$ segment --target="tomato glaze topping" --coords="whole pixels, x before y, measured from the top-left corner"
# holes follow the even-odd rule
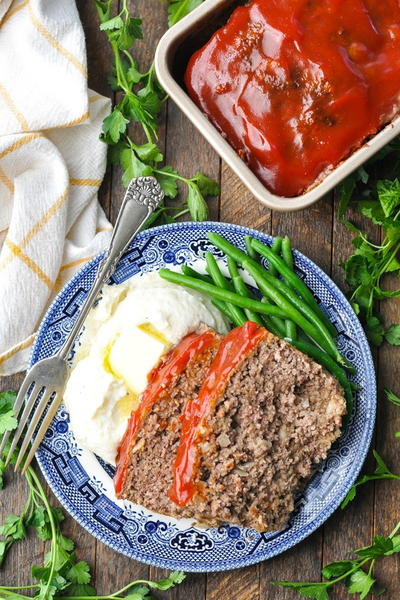
[[[250,321],[230,331],[221,342],[216,355],[208,370],[208,372],[197,397],[186,403],[181,418],[182,426],[180,440],[174,465],[174,479],[168,495],[173,502],[184,507],[198,491],[196,481],[199,459],[197,450],[199,442],[204,434],[204,423],[208,415],[210,415],[217,400],[223,393],[231,376],[244,360],[265,336],[267,332],[264,328],[260,328],[256,323]]]
[[[119,495],[122,491],[128,465],[130,453],[136,441],[141,425],[162,393],[178,375],[182,373],[188,364],[194,357],[210,348],[216,342],[217,336],[212,330],[208,330],[201,334],[191,333],[184,337],[177,346],[170,350],[161,361],[148,375],[148,385],[142,395],[138,408],[132,412],[125,433],[118,450],[116,473],[114,477],[115,494]]]
[[[217,31],[206,45],[191,57],[185,76],[186,86],[192,98],[264,184],[275,194],[288,197],[299,195],[316,180],[361,145],[365,139],[398,114],[400,106],[400,5],[398,0],[255,0],[236,9],[226,25]]]

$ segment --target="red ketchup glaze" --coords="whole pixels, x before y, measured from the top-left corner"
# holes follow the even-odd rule
[[[254,0],[247,5],[236,9],[226,25],[217,31],[206,45],[191,57],[185,76],[185,83],[192,99],[216,126],[259,178],[273,193],[288,197],[299,195],[327,168],[336,165],[397,114],[400,107],[400,5],[398,0]]]
[[[211,412],[216,401],[224,391],[230,377],[240,364],[265,336],[267,332],[264,328],[260,328],[256,323],[250,321],[230,331],[221,342],[216,355],[210,366],[205,380],[198,395],[194,400],[187,402],[181,417],[182,426],[179,446],[174,465],[174,479],[168,495],[173,502],[181,506],[185,506],[197,491],[196,478],[198,463],[197,446],[201,438],[201,430],[205,419]]]
[[[118,450],[117,465],[114,481],[115,490],[117,495],[121,493],[129,461],[130,452],[133,447],[142,424],[163,391],[173,379],[183,372],[187,365],[196,355],[205,351],[216,342],[216,335],[211,329],[201,334],[191,333],[184,337],[177,346],[170,350],[163,359],[148,375],[148,385],[142,396],[138,408],[132,412],[125,433]]]

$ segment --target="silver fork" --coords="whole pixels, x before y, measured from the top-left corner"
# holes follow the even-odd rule
[[[15,415],[18,417],[24,404],[25,397],[29,393],[6,459],[7,465],[27,425],[27,427],[15,465],[15,471],[19,467],[30,442],[32,446],[22,468],[22,474],[27,469],[62,400],[69,372],[67,361],[75,341],[89,312],[101,289],[113,273],[122,254],[128,245],[135,237],[143,224],[163,199],[164,195],[155,177],[141,177],[131,181],[118,215],[109,248],[99,266],[95,281],[83,304],[70,333],[58,353],[35,364],[26,376],[14,404]],[[1,457],[11,432],[4,434],[0,449]],[[37,431],[37,427],[43,415],[45,415]]]

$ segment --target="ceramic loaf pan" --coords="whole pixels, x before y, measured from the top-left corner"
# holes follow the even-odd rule
[[[229,16],[236,6],[244,3],[237,0],[206,0],[200,6],[170,29],[161,39],[156,50],[155,65],[158,78],[165,90],[208,141],[222,158],[240,178],[252,194],[267,207],[280,211],[292,211],[302,209],[313,204],[400,133],[400,115],[370,139],[360,148],[336,167],[319,182],[300,196],[287,198],[271,193],[249,168],[214,126],[193,102],[186,91],[183,82],[184,73],[190,56],[207,42],[213,33],[228,20]]]

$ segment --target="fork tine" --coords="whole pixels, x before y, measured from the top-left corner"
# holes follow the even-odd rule
[[[26,403],[22,414],[19,420],[17,429],[14,434],[10,449],[7,456],[5,463],[7,466],[22,434],[27,422],[28,418],[37,399],[44,386],[38,386],[34,381],[34,386],[28,399]]]
[[[33,437],[34,432],[37,425],[45,410],[49,400],[54,392],[54,390],[49,392],[47,388],[44,388],[43,396],[40,400],[38,405],[33,413],[22,443],[19,452],[15,466],[15,471],[17,470],[21,462],[29,444]],[[22,424],[22,417],[21,422]]]
[[[23,402],[28,391],[32,384],[32,380],[28,375],[24,381],[16,398],[14,404],[13,409],[15,412],[16,419],[17,418],[22,406]],[[0,459],[1,459],[4,449],[9,439],[13,432],[12,431],[8,431],[4,433],[0,447]],[[12,452],[7,455],[11,456]],[[9,463],[7,459],[6,464]]]
[[[24,474],[32,460],[36,451],[53,419],[61,402],[62,398],[63,397],[59,394],[57,392],[51,403],[40,427],[33,441],[32,440],[32,445],[23,467],[22,470],[22,474]]]

